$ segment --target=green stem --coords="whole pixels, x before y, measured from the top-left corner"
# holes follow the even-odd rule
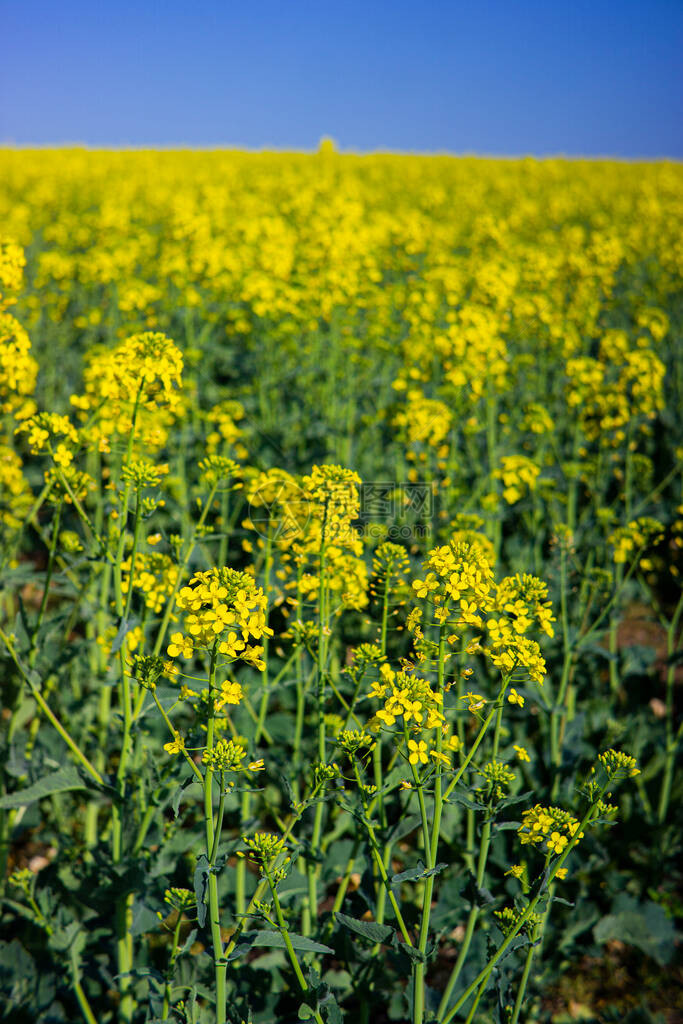
[[[619,689],[620,681],[618,658],[618,632],[619,620],[616,615],[611,618],[609,627],[608,642],[608,647],[610,656],[609,665],[609,675],[610,687],[612,695],[616,695]],[[618,565],[616,571],[616,579],[617,589],[621,588],[623,573],[623,569],[622,565]]]
[[[497,698],[491,710],[482,724],[481,728],[473,744],[468,753],[463,760],[457,772],[448,785],[443,796],[443,802],[445,803],[462,776],[469,765],[484,737],[494,717],[497,713],[502,705],[505,693],[509,684],[510,677],[506,676]]]
[[[244,858],[239,858],[235,870],[235,900],[236,912],[239,917],[245,914],[246,908],[246,866]],[[242,793],[240,812],[240,825],[241,829],[246,829],[250,814],[250,794],[247,792]]]
[[[375,746],[372,750],[374,783],[377,790],[377,803],[381,829],[385,830],[387,826],[387,819],[384,801],[382,759],[382,737],[380,732],[377,736]],[[389,576],[388,571],[385,577],[382,601],[382,609],[380,639],[381,654],[386,655],[387,632],[389,599]],[[377,883],[375,920],[381,925],[384,921],[386,902],[386,889],[383,884]],[[385,870],[390,862],[392,843],[385,843],[382,853],[382,860]],[[352,715],[360,727],[353,710],[358,691],[358,685],[347,716],[347,724]],[[379,947],[375,946],[375,951],[379,952]]]
[[[676,670],[674,659],[679,624],[683,613],[683,593],[679,600],[672,618],[667,629],[667,658],[668,662],[666,682],[666,758],[658,808],[658,820],[661,825],[666,819],[670,798],[679,736],[681,729],[676,733],[674,729],[674,689]]]
[[[364,813],[364,819],[363,823],[368,833],[371,849],[376,861],[379,872],[387,891],[388,896],[396,917],[400,930],[407,945],[414,946],[410,937],[401,912],[392,889],[375,834],[374,827],[369,818],[369,807],[365,798],[361,796],[361,800]],[[362,795],[363,785],[356,760],[354,759],[353,766],[354,772],[359,789]]]
[[[327,621],[326,540],[325,536],[327,517],[327,505],[326,503],[323,516],[320,555],[319,614],[318,633],[317,692],[318,736],[318,761],[325,764],[326,756],[325,694],[327,659],[326,641]],[[312,856],[307,863],[308,897],[308,913],[311,922],[317,921],[318,911],[317,884],[319,868]],[[325,806],[320,800],[315,806],[313,829],[311,841],[311,853],[315,856],[319,849]]]
[[[116,780],[119,802],[112,805],[112,858],[115,863],[121,863],[124,855],[123,844],[124,821],[123,810],[126,805],[128,760],[131,752],[131,733],[133,720],[131,687],[126,664],[127,641],[124,635],[119,652],[120,682],[120,702],[123,714],[123,731]],[[132,933],[131,934],[133,892],[121,896],[117,904],[117,944],[121,985],[120,1019],[123,1024],[130,1024],[135,1010],[135,1002],[130,974],[133,966]],[[134,535],[128,591],[124,607],[121,582],[122,570],[123,541],[125,537],[125,521],[127,517],[128,485],[126,485],[123,507],[123,518],[114,576],[115,581],[117,614],[123,627],[130,613],[134,576],[134,562],[140,530],[140,496],[138,492],[135,512]]]
[[[468,917],[465,933],[459,953],[445,989],[443,993],[439,1008],[439,1015],[445,1013],[452,993],[466,960],[479,916],[479,906],[473,902]],[[483,824],[476,873],[476,886],[478,890],[483,887],[491,837],[491,819],[489,815]],[[498,752],[502,722],[503,703],[502,698],[498,703],[493,745],[492,760],[496,759]]]
[[[298,645],[295,649],[296,657],[295,667],[296,671],[296,706],[294,732],[292,747],[292,761],[294,777],[292,786],[295,800],[300,800],[300,787],[301,749],[305,712],[305,687],[303,675],[303,651]]]
[[[258,884],[252,896],[244,916],[240,920],[238,925],[227,945],[225,951],[226,962],[233,952],[246,925],[256,906],[262,898],[268,886],[267,880],[263,877]],[[296,813],[292,815],[282,834],[283,843],[287,843],[295,826],[310,803],[303,802],[297,808]],[[318,795],[319,787],[316,786],[309,797],[311,801]]]
[[[165,710],[159,701],[155,691],[153,689],[152,696],[158,709],[167,726],[172,739],[176,739],[176,732]],[[183,747],[182,752],[186,761],[192,770],[198,782],[204,785],[205,780],[204,776],[187,751]]]
[[[561,741],[560,737],[565,722],[566,710],[564,706],[569,679],[573,656],[569,627],[567,596],[568,575],[567,570],[567,554],[566,545],[562,541],[560,553],[560,618],[562,629],[563,649],[564,653],[561,679],[558,695],[551,712],[550,727],[551,755],[551,761],[554,771],[552,798],[556,798],[559,781],[559,770],[561,762]]]
[[[572,534],[574,533],[576,525],[576,510],[578,495],[579,478],[573,466],[573,470],[569,486],[567,502],[567,524]],[[579,452],[581,440],[581,433],[579,421],[577,419],[573,437],[571,458],[573,463],[576,463]],[[561,462],[560,458],[557,462]]]
[[[479,973],[444,1017],[440,1011],[437,1017],[438,1024],[450,1024],[456,1014],[483,982],[487,981],[493,970],[533,912],[549,886],[579,840],[580,835],[591,821],[600,801],[612,783],[608,780],[601,788],[596,798],[591,805],[566,848],[550,869],[546,881],[546,885],[541,884],[536,894],[527,905],[514,926],[509,932],[487,965]]]
[[[259,714],[254,740],[255,745],[259,743],[263,730],[267,711],[269,694],[269,664],[268,660],[269,646],[269,638],[267,634],[262,637],[263,655],[262,690]],[[264,593],[268,599],[270,587],[270,577],[272,566],[272,537],[269,523],[266,540],[263,586]]]
[[[524,966],[516,997],[510,1024],[517,1024],[526,991],[527,984],[535,954],[540,945],[539,938],[543,934],[548,917],[553,897],[554,885],[550,884],[548,891],[548,903],[545,910],[542,922],[534,927],[526,954]]]
[[[348,859],[347,864],[336,894],[330,918],[327,924],[327,928],[331,933],[334,923],[334,919],[336,912],[340,910],[344,900],[350,881],[357,854],[359,843],[357,839],[355,839],[352,851]]]
[[[434,805],[432,830],[430,835],[424,800],[423,788],[417,777],[417,773],[413,767],[414,778],[416,782],[425,843],[426,866],[429,870],[434,867],[438,850],[441,817],[444,799],[442,791],[441,763],[437,757],[434,784]],[[435,875],[430,875],[424,882],[420,930],[417,947],[424,958],[426,952]],[[423,959],[414,963],[413,1024],[422,1024],[425,1004],[425,963]],[[446,626],[441,625],[439,631],[439,643],[437,669],[437,691],[443,696],[444,686],[446,639]],[[437,726],[436,733],[437,754],[442,752],[442,730]]]
[[[91,639],[90,648],[90,666],[93,679],[98,681],[99,693],[97,705],[96,748],[95,763],[99,772],[104,772],[106,765],[106,753],[111,701],[111,687],[102,683],[106,666],[104,650],[95,642],[97,637],[104,636],[108,619],[109,590],[111,579],[111,566],[107,563],[103,566],[98,607],[94,624],[94,635]],[[98,834],[98,822],[99,806],[97,801],[92,800],[88,803],[84,830],[86,846],[91,849],[96,845]]]
[[[309,986],[303,974],[296,952],[293,947],[287,926],[285,922],[276,887],[268,867],[265,863],[264,870],[270,888],[279,929],[285,943],[288,955],[301,989],[304,993],[309,992]],[[313,1018],[319,1024],[324,1024],[319,1012],[316,1008],[313,1012]]]
[[[88,1000],[80,982],[80,971],[78,963],[73,953],[73,946],[70,961],[72,977],[72,984],[80,1009],[87,1024],[97,1024],[96,1018],[91,1008]]]
[[[214,956],[216,991],[216,1024],[226,1024],[226,983],[227,961],[224,956],[220,925],[220,913],[218,895],[217,877],[211,862],[217,831],[214,827],[213,804],[213,773],[207,769],[204,780],[204,796],[206,855],[209,860],[209,873],[208,886],[210,923]],[[214,644],[211,655],[208,681],[209,685],[208,713],[206,743],[206,751],[212,751],[214,744],[214,697],[216,670],[217,644]]]
[[[48,556],[45,582],[38,615],[33,629],[30,641],[28,663],[30,669],[34,667],[38,651],[36,645],[37,638],[45,613],[49,597],[49,592],[55,563],[57,544],[61,520],[62,502],[60,501],[56,508]]]
[[[225,800],[226,793],[225,786],[225,773],[221,770],[220,777],[220,788],[218,814],[214,837],[209,858],[209,863],[212,868],[215,864],[218,851],[224,816]]]
[[[492,493],[500,494],[500,485],[495,473],[497,462],[497,427],[498,405],[496,397],[489,392],[486,401],[486,439],[489,474],[489,485]],[[494,565],[499,561],[502,538],[502,521],[498,502],[494,513],[495,517],[490,531],[494,549]]]
[[[569,618],[567,606],[567,558],[566,545],[562,541],[560,549],[560,622],[562,626],[562,643],[564,651],[564,658],[562,664],[562,674],[557,698],[553,703],[553,709],[550,716],[550,762],[554,769],[554,782],[553,799],[556,798],[557,785],[559,781],[559,768],[562,755],[561,744],[559,738],[560,731],[559,708],[563,708],[567,685],[569,681],[569,673],[572,655],[569,633]],[[564,723],[564,710],[561,717]]]
[[[268,635],[263,637],[263,654],[264,668],[262,672],[262,684],[261,699],[254,737],[254,744],[258,745],[262,735],[266,734],[265,721],[268,707],[269,687]],[[246,863],[244,859],[239,859],[235,871],[235,890],[236,910],[239,917],[245,913],[246,901]],[[266,542],[264,573],[264,593],[268,596],[272,563],[272,537],[269,523]],[[241,824],[244,829],[251,815],[251,794],[247,790],[242,794],[241,807]],[[274,682],[278,682],[284,668]]]
[[[97,543],[100,553],[109,561],[113,563],[113,558],[106,542],[99,533],[87,514],[80,501],[72,489],[62,470],[57,465],[57,474],[61,483],[90,535]]]
[[[176,597],[184,577],[184,573],[192,553],[197,535],[204,525],[205,521],[214,499],[218,485],[217,481],[212,487],[199,519],[188,542],[182,557],[178,564],[178,574],[172,590],[168,598],[153,650],[154,656],[159,656],[174,609]]]
[[[119,698],[123,721],[123,732],[116,778],[118,800],[112,804],[112,861],[119,865],[124,858],[123,839],[124,828],[123,813],[127,803],[127,771],[131,745],[132,713],[130,681],[126,665],[127,635],[123,635],[119,650]],[[134,894],[131,890],[121,895],[116,902],[117,957],[120,989],[119,1018],[121,1024],[131,1024],[136,1008],[131,972],[133,967],[132,909]],[[141,522],[140,495],[138,491],[135,511],[133,551],[129,576],[128,594],[124,603],[122,583],[131,483],[128,479],[124,486],[119,523],[119,532],[113,572],[116,614],[119,621],[119,628],[123,628],[130,612],[134,577],[134,557]],[[138,411],[143,385],[142,381],[135,399],[126,451],[121,470],[131,465]]]

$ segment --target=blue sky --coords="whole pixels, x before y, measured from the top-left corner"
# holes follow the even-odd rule
[[[225,146],[312,150],[322,135],[334,136],[341,149],[500,154],[552,154],[683,158],[683,0],[574,0],[567,2],[524,0],[445,0],[357,2],[353,0],[224,0],[217,2],[126,0],[0,0],[0,141],[6,144],[84,143],[93,146]]]

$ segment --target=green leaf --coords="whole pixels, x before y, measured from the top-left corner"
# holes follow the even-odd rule
[[[79,771],[74,767],[68,766],[43,777],[24,789],[7,795],[0,799],[0,809],[15,808],[28,805],[45,797],[55,793],[88,788],[83,781]]]
[[[401,941],[397,941],[395,948],[400,952],[406,954],[412,962],[427,963],[427,957],[417,948]]]
[[[576,938],[584,932],[591,928],[599,918],[599,914],[592,909],[583,904],[582,914],[587,916],[577,918],[576,915],[572,915],[567,923],[563,928],[558,948],[560,951],[568,950]]]
[[[497,963],[502,963],[515,951],[530,944],[530,940],[525,934],[519,934],[514,937]]]
[[[321,1004],[326,1017],[328,1024],[343,1024],[343,1016],[341,1010],[335,997],[331,995]]]
[[[482,810],[486,809],[486,805],[479,802],[467,798],[457,792],[453,792],[448,798],[449,802],[455,802],[465,807],[470,810]]]
[[[11,943],[0,942],[0,988],[4,996],[3,1015],[6,1020],[10,1017],[10,1011],[19,1009],[31,1000],[36,988],[38,976],[38,971],[35,961],[24,949],[18,939],[13,939]]]
[[[421,823],[421,818],[419,814],[414,814],[401,818],[387,836],[388,841],[394,843],[419,827]]]
[[[66,926],[58,929],[49,937],[48,942],[49,947],[57,952],[62,953],[73,948],[74,956],[78,957],[80,953],[85,946],[86,940],[86,936],[81,927],[81,924],[77,921],[72,921]]]
[[[196,939],[198,933],[198,929],[192,929],[188,935],[183,945],[179,951],[179,955],[189,952]]]
[[[112,655],[118,653],[128,632],[132,631],[139,623],[139,620],[133,618],[131,619],[122,619],[119,626],[116,636],[112,644],[110,652]]]
[[[418,861],[418,866],[393,875],[390,881],[391,887],[400,886],[403,882],[420,880],[440,873],[448,866],[446,862],[441,862],[431,869],[427,869],[422,861]]]
[[[224,958],[226,963],[239,959],[247,954],[251,950],[252,946],[250,942],[239,942],[226,958]]]
[[[265,947],[286,948],[284,937],[278,930],[265,929],[254,932],[243,933],[243,938],[245,942],[249,941],[251,947]],[[288,934],[294,950],[302,952],[333,953],[334,951],[328,946],[296,933],[290,932]]]
[[[379,924],[375,922],[362,921],[348,916],[337,911],[334,918],[344,927],[358,935],[374,943],[383,942],[393,933],[393,928],[387,925]]]
[[[134,937],[157,929],[159,925],[159,920],[156,912],[141,899],[136,899],[134,903],[132,919],[130,927],[130,932]]]
[[[197,860],[194,875],[194,889],[196,898],[198,923],[200,927],[204,926],[206,918],[206,900],[210,870],[208,858],[203,853]]]
[[[179,812],[180,805],[185,795],[187,789],[196,779],[195,775],[192,772],[176,789],[173,794],[171,800],[171,806],[173,810],[175,819],[177,819]]]
[[[599,945],[615,939],[639,949],[651,957],[662,967],[670,961],[674,948],[676,933],[674,925],[662,908],[653,902],[639,903],[634,898],[622,893],[615,902],[613,912],[602,919],[593,930],[594,939]]]
[[[497,802],[496,809],[499,810],[520,803],[526,803],[534,794],[532,790],[528,790],[522,793],[507,797]]]

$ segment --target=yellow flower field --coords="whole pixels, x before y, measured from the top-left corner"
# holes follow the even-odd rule
[[[329,140],[315,154],[175,151],[0,150],[0,660],[3,709],[0,751],[0,883],[3,897],[0,984],[16,1021],[152,1022],[354,1022],[555,1021],[563,982],[614,939],[639,950],[663,993],[680,899],[680,658],[683,551],[683,167],[677,164],[339,154]]]

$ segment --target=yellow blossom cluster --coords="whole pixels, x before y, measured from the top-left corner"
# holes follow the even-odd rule
[[[179,569],[170,556],[161,552],[141,552],[137,551],[135,557],[134,569],[131,575],[131,560],[130,556],[122,561],[121,566],[122,575],[121,586],[122,593],[127,594],[132,580],[134,590],[142,594],[146,607],[155,613],[162,612],[166,602],[175,589],[179,574]]]
[[[412,723],[419,727],[423,725],[430,730],[443,724],[444,719],[442,714],[443,696],[432,688],[427,680],[402,671],[396,672],[385,662],[379,667],[380,679],[373,682],[368,697],[384,701],[383,707],[376,713],[375,718],[385,726],[393,726],[400,717],[405,725]]]
[[[430,763],[450,766],[452,753],[459,749],[460,743],[457,735],[449,736],[450,724],[446,722],[443,712],[443,695],[432,688],[428,680],[405,671],[395,671],[386,663],[380,663],[379,668],[379,678],[373,681],[367,696],[373,700],[378,700],[383,704],[368,721],[368,727],[372,732],[385,731],[392,733],[399,744],[405,743],[405,754],[410,765],[418,766]]]
[[[315,602],[319,596],[323,573],[325,589],[332,598],[329,610],[333,614],[345,608],[363,609],[367,604],[368,575],[361,538],[353,525],[358,516],[360,507],[359,490],[361,479],[355,472],[336,465],[313,466],[310,474],[297,478],[281,470],[273,470],[253,475],[244,488],[252,512],[246,525],[272,538],[280,557],[280,566],[276,574],[292,602]]]
[[[75,448],[79,441],[78,431],[74,427],[68,417],[56,413],[40,412],[23,421],[17,429],[17,433],[25,434],[30,450],[33,454],[49,452],[57,466],[63,469],[70,467],[73,461]]]
[[[654,546],[662,540],[664,535],[664,528],[660,522],[651,517],[640,517],[613,531],[608,538],[608,542],[614,549],[613,559],[616,564],[624,564],[639,552],[642,553],[647,546]],[[640,563],[644,569],[651,568],[652,564],[649,559],[640,557]]]
[[[566,811],[557,807],[536,805],[522,814],[522,823],[517,831],[523,846],[530,844],[541,846],[552,854],[561,854],[572,838],[578,834],[578,839],[583,838],[583,833],[578,833],[580,822]]]
[[[546,435],[551,434],[554,428],[554,423],[548,411],[544,406],[537,402],[531,402],[525,406],[522,427],[534,434],[539,435]]]
[[[3,235],[0,239],[0,409],[5,421],[0,432],[0,540],[4,553],[5,543],[15,536],[32,504],[32,493],[24,475],[22,459],[14,448],[11,433],[11,417],[20,422],[31,416],[37,408],[33,399],[37,374],[37,364],[30,352],[31,346],[28,334],[19,321],[7,311],[7,307],[16,301],[15,293],[21,286],[25,261],[23,249],[14,240]]]
[[[501,480],[503,485],[503,496],[506,502],[511,505],[521,500],[527,492],[531,492],[535,490],[540,468],[529,458],[519,455],[502,457],[500,469],[496,471],[497,478]]]
[[[248,642],[272,635],[266,619],[267,601],[263,591],[248,573],[228,568],[213,568],[207,571],[196,573],[178,593],[177,607],[185,613],[185,632],[175,632],[167,649],[170,658],[182,657],[189,660],[196,651],[216,652],[232,660],[240,659],[261,668],[262,647],[253,645]]]
[[[438,609],[447,612],[444,616],[437,610],[437,619],[446,619],[449,602],[464,602],[461,606],[464,616],[473,615],[477,609],[488,605],[494,577],[493,571],[483,551],[477,546],[462,542],[453,542],[430,551],[424,567],[427,571],[425,578],[414,582],[412,587],[419,598],[429,598]]]
[[[5,236],[0,236],[0,310],[16,302],[16,292],[20,289],[23,277],[23,273],[26,261],[22,247],[13,239]]]
[[[22,462],[18,454],[8,445],[0,442],[0,537],[2,545],[20,529],[33,501],[33,496],[22,470]]]
[[[272,833],[259,832],[251,836],[244,836],[243,841],[252,855],[266,861],[273,859],[285,848],[283,838]]]
[[[508,935],[518,926],[524,912],[522,908],[512,907],[505,907],[493,913],[498,919],[501,929],[505,935]],[[543,915],[536,913],[526,914],[524,919],[523,930],[526,934],[532,934],[534,930],[543,922]],[[523,878],[521,866],[513,866],[511,872],[514,877]],[[519,868],[519,872],[515,871]]]
[[[394,421],[408,443],[414,445],[424,445],[438,449],[441,456],[448,454],[448,446],[441,452],[441,447],[448,435],[453,421],[452,413],[443,401],[426,397],[421,391],[413,388],[407,392],[405,405],[397,414]],[[409,451],[405,453],[408,458],[415,458],[415,452]]]
[[[385,581],[388,586],[397,589],[407,582],[409,567],[409,561],[405,548],[390,541],[380,543],[373,555],[372,572],[376,586],[378,581]]]
[[[607,773],[611,781],[621,781],[622,779],[634,777],[640,773],[635,757],[624,752],[611,748],[599,755],[599,760],[604,769]]]
[[[213,747],[205,749],[202,755],[202,761],[210,771],[227,772],[225,771],[240,772],[244,770],[243,762],[246,755],[246,749],[242,744],[234,740],[219,739]],[[263,769],[263,760],[248,763],[248,769],[257,771]]]
[[[483,777],[483,781],[477,788],[479,795],[484,799],[489,799],[499,800],[503,798],[516,778],[515,773],[504,764],[496,759],[484,765],[478,772]]]
[[[35,410],[35,405],[28,396],[34,394],[37,372],[37,363],[30,353],[31,345],[27,332],[13,316],[5,311],[0,310],[0,410],[4,413],[12,413],[20,420]]]
[[[593,441],[600,440],[604,443],[619,443],[625,439],[628,425],[632,420],[648,422],[664,407],[663,382],[666,369],[664,363],[652,349],[638,347],[628,351],[611,335],[606,345],[603,341],[599,359],[584,355],[571,358],[566,362],[567,388],[567,402],[570,410],[575,410],[587,439]]]
[[[7,311],[7,307],[17,301],[15,293],[21,288],[25,263],[24,251],[14,239],[0,235],[0,412],[12,414],[16,419],[23,419],[35,412],[35,404],[32,399],[35,388],[38,367],[36,361],[30,353],[31,345],[27,331],[17,319]]]
[[[436,622],[454,630],[447,635],[448,644],[452,647],[460,643],[463,630],[474,629],[480,631],[480,636],[469,642],[466,649],[469,654],[482,653],[506,675],[523,668],[532,680],[542,684],[546,667],[537,642],[525,635],[532,628],[538,628],[549,636],[553,636],[551,607],[547,600],[547,586],[535,577],[526,574],[505,578],[496,586],[493,571],[481,546],[460,541],[453,541],[447,545],[432,550],[424,564],[427,576],[414,582],[413,587],[417,596],[431,603]],[[430,644],[425,638],[422,626],[423,612],[417,607],[408,617],[407,626],[413,634],[418,658],[423,661],[430,653]]]
[[[169,468],[167,464],[154,463],[147,459],[131,459],[122,467],[121,478],[124,482],[133,484],[136,489],[147,487],[156,487],[169,472]]]
[[[135,419],[137,437],[152,450],[161,447],[167,439],[169,427],[182,408],[182,397],[180,393],[183,356],[176,344],[160,332],[145,332],[133,335],[113,349],[96,349],[89,354],[84,371],[85,394],[71,396],[71,401],[84,425],[83,434],[104,453],[110,451],[112,437],[128,438]]]
[[[94,331],[103,324],[123,331],[167,323],[169,295],[179,307],[219,322],[229,336],[245,337],[264,320],[282,344],[298,345],[310,330],[339,317],[352,330],[363,319],[372,340],[384,341],[398,309],[406,323],[406,365],[425,377],[432,374],[435,339],[446,343],[434,369],[470,395],[493,380],[496,388],[515,371],[507,357],[510,337],[520,334],[562,351],[580,344],[581,329],[594,327],[603,300],[611,298],[620,268],[652,254],[673,277],[680,259],[677,216],[670,216],[680,190],[678,169],[670,165],[570,165],[557,161],[426,160],[415,157],[239,153],[101,153],[4,151],[0,200],[4,229],[25,245],[37,230],[45,241],[37,259],[36,278],[48,315],[56,318],[65,311],[72,281],[92,300],[77,313],[80,329]],[[658,325],[649,310],[659,312],[656,294],[638,302],[637,314]]]
[[[310,474],[304,476],[301,481],[304,503],[308,511],[306,536],[301,541],[301,550],[320,549],[322,545],[333,545],[359,552],[359,540],[351,524],[357,519],[360,508],[359,488],[362,480],[354,471],[335,465],[313,466]]]
[[[548,588],[545,582],[532,575],[524,573],[504,578],[498,585],[496,591],[496,606],[502,610],[510,621],[515,632],[522,634],[534,624],[549,637],[555,636],[552,624],[555,620],[552,611],[551,603],[547,600]]]
[[[50,487],[52,500],[62,500],[68,504],[72,504],[75,500],[82,503],[88,494],[97,490],[97,483],[88,473],[77,468],[74,462],[69,461],[70,451],[63,445],[58,445],[54,457],[55,464],[47,469],[44,474],[45,483]]]
[[[211,428],[206,439],[207,453],[210,455],[225,454],[226,450],[233,451],[238,458],[243,458],[247,457],[247,451],[240,440],[245,432],[236,424],[245,417],[244,408],[240,402],[230,399],[215,404],[204,413],[204,418]]]
[[[451,542],[463,542],[473,547],[479,548],[491,568],[493,568],[496,558],[493,544],[489,537],[481,531],[485,521],[480,515],[472,514],[457,513],[445,529],[445,534]]]

